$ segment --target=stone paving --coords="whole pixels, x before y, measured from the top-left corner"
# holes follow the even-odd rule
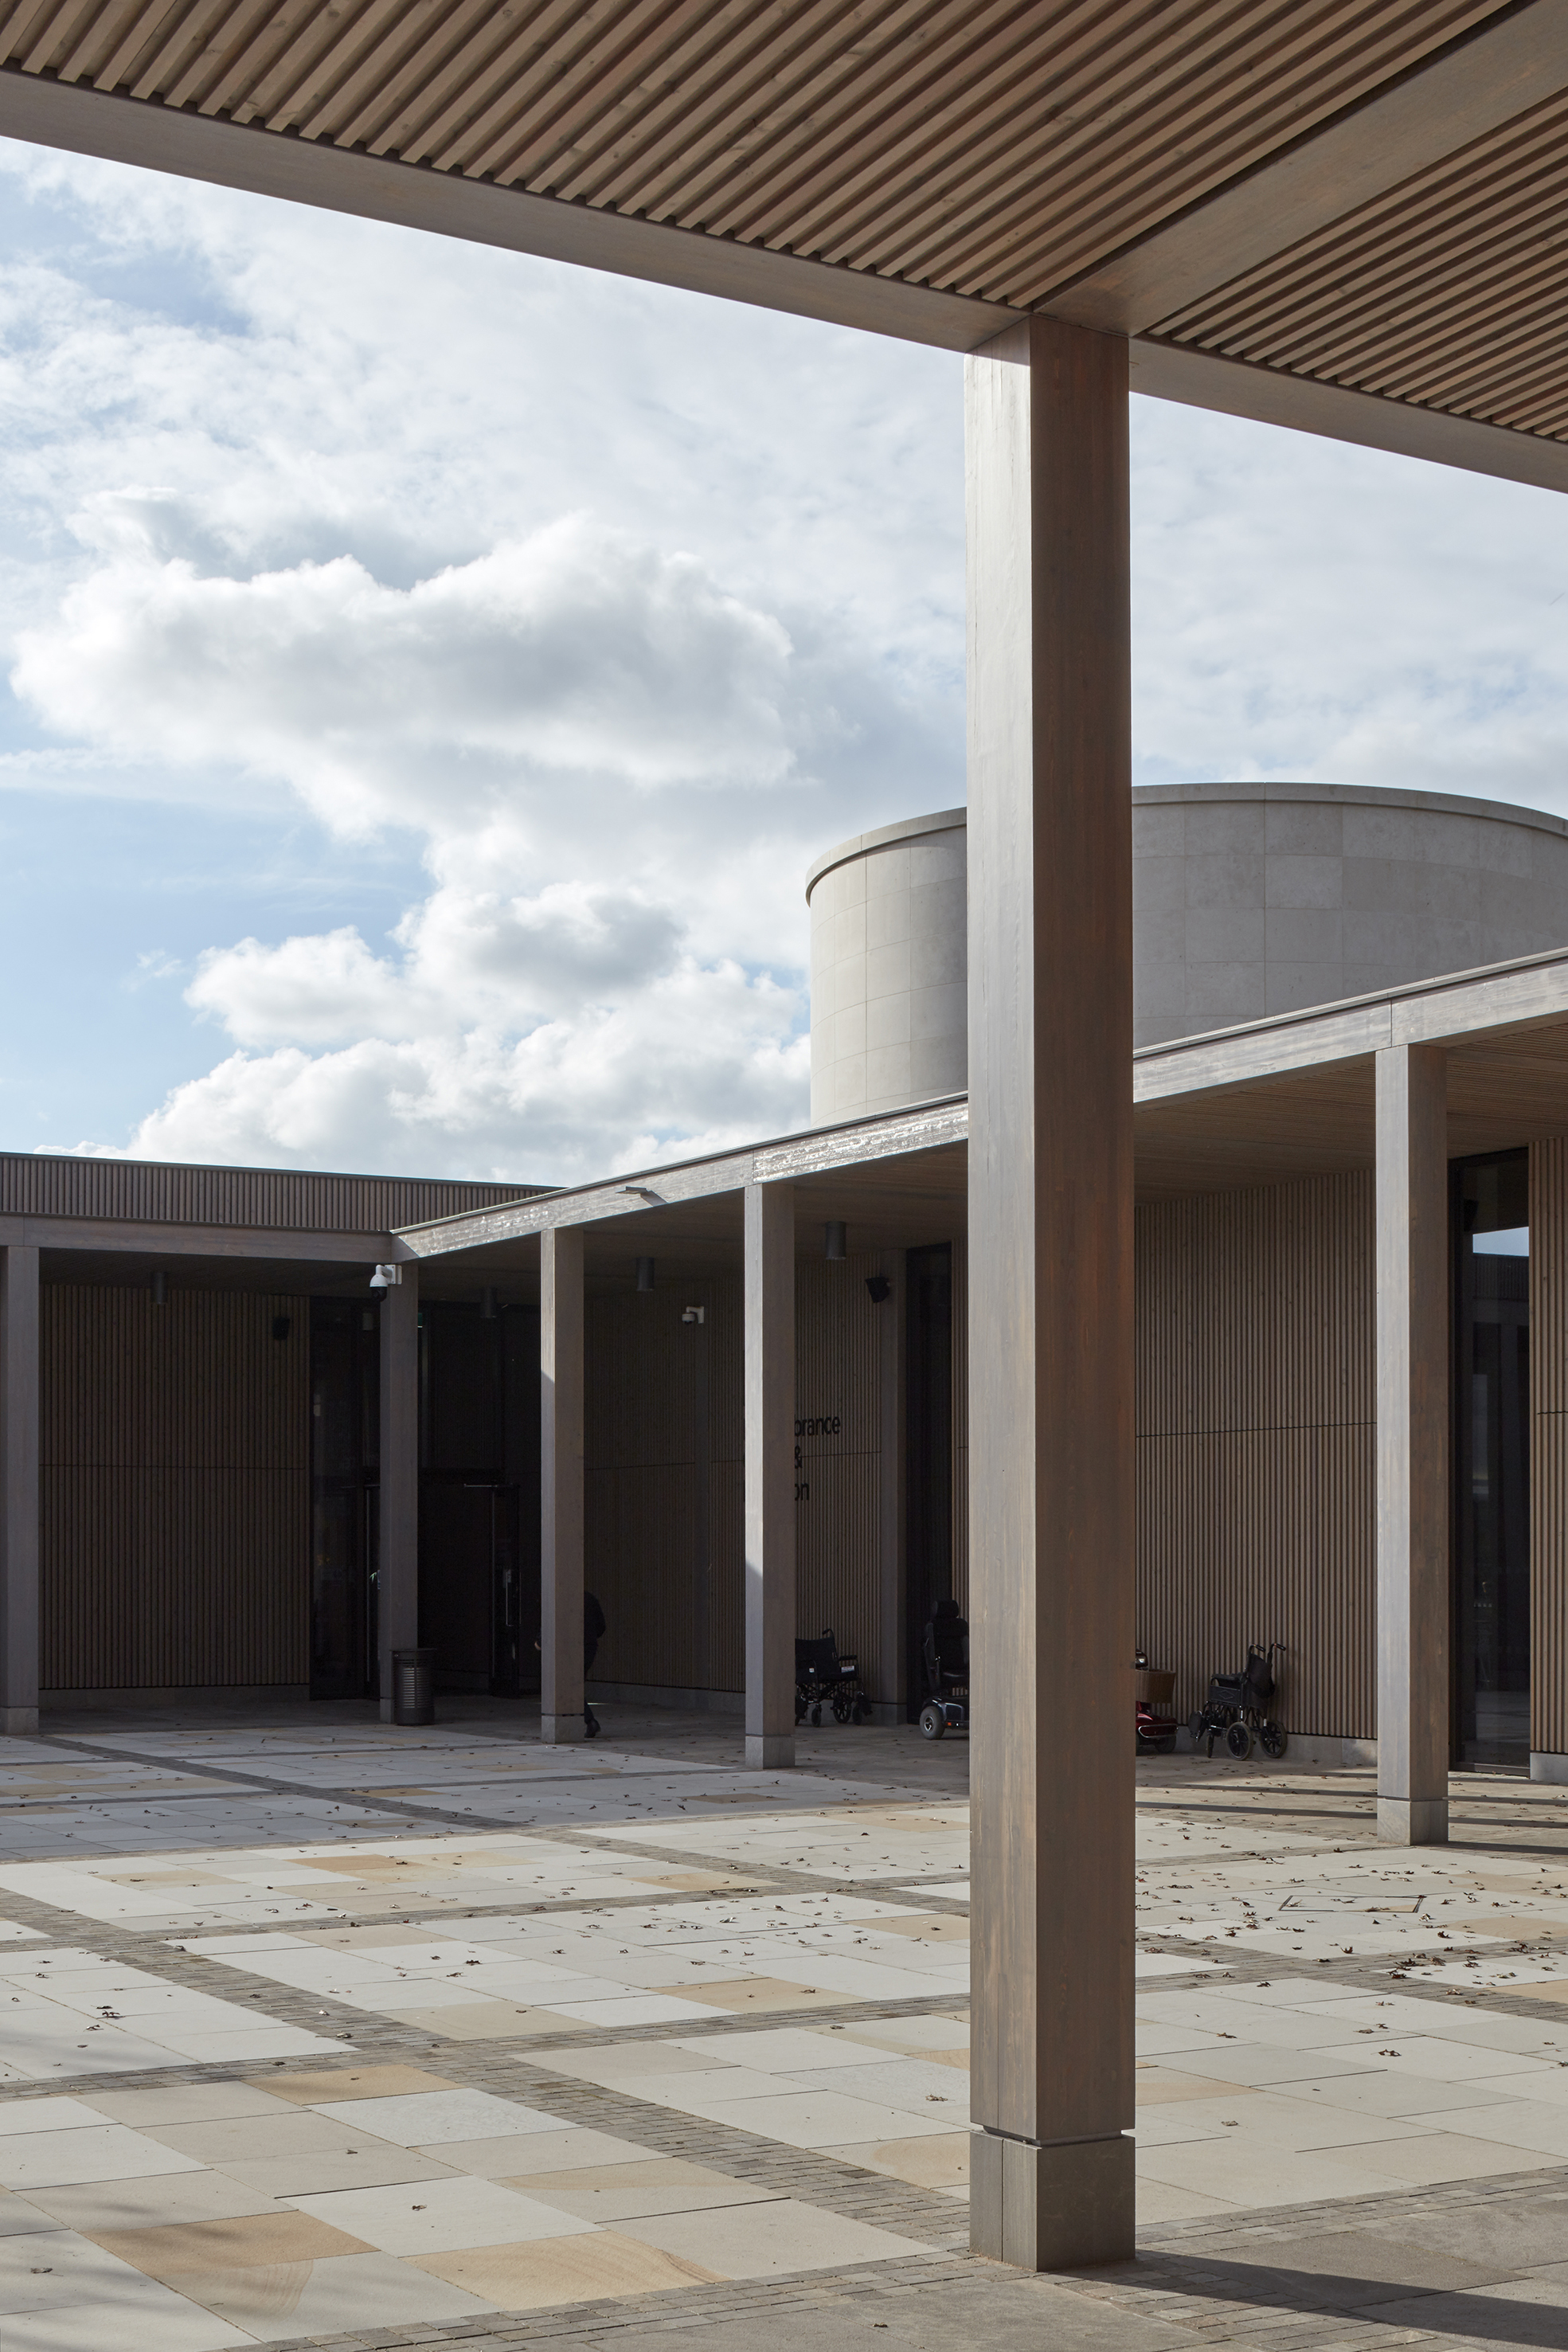
[[[1413,1854],[1375,1845],[1366,1774],[1162,1759],[1139,1765],[1139,2262],[1112,2271],[1035,2280],[968,2257],[966,1748],[862,1727],[805,1734],[796,1772],[747,1774],[726,1721],[602,1707],[606,1737],[591,1749],[545,1751],[523,1710],[476,1700],[430,1731],[394,1731],[355,1706],[59,1717],[0,1760],[0,2352],[195,2352],[238,2344],[614,2343],[798,2344],[883,2333],[908,2345],[1278,2343],[1568,2344],[1568,1825],[1561,1793],[1496,1775],[1455,1780],[1455,1843]]]

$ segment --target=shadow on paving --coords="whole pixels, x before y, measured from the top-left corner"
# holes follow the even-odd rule
[[[1385,2228],[1270,2231],[1266,2249],[1252,2236],[1231,2251],[1212,2242],[1201,2251],[1149,2248],[1134,2266],[1097,2274],[1112,2288],[1117,2309],[1135,2313],[1143,2294],[1186,2298],[1189,2326],[1195,2305],[1203,2307],[1202,2333],[1225,2339],[1223,2306],[1235,2307],[1239,2332],[1250,2333],[1264,2321],[1323,2319],[1398,2330],[1419,2329],[1455,2343],[1568,2347],[1568,2186],[1552,2186],[1427,2214],[1406,2212]]]

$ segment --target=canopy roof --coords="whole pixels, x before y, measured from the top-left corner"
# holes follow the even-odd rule
[[[1568,171],[1568,0],[14,0],[0,29],[0,131],[966,350],[1034,309],[1132,337],[1138,388],[1521,478],[1568,488],[1568,394],[1560,381],[1568,257],[1557,229]]]

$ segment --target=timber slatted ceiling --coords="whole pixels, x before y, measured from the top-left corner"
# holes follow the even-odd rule
[[[1568,323],[1568,283],[1562,268],[1562,222],[1568,194],[1568,100],[1559,97],[1531,110],[1154,327],[1155,335],[1225,356],[1542,436],[1568,433],[1568,383],[1562,359]]]
[[[1500,11],[1497,0],[800,0],[763,6],[737,0],[347,0],[334,8],[252,0],[13,0],[0,33],[0,60],[16,70],[508,187],[897,279],[1026,307]]]
[[[1139,1209],[1136,1219],[1138,1635],[1156,1666],[1175,1668],[1179,1715],[1201,1702],[1211,1673],[1239,1671],[1250,1640],[1289,1644],[1281,1709],[1291,1729],[1333,1737],[1374,1738],[1375,1634],[1373,1192],[1369,1176],[1342,1175]]]
[[[548,1188],[297,1171],[0,1153],[0,1214],[116,1219],[131,1222],[214,1224],[321,1232],[387,1233],[399,1226],[498,1205]]]
[[[1530,1524],[1531,1560],[1531,1638],[1532,1750],[1568,1755],[1568,1139],[1559,1137],[1532,1145],[1530,1153],[1530,1383],[1532,1404]]]
[[[40,1298],[41,1683],[51,1691],[304,1684],[307,1680],[309,1587],[308,1301],[299,1297],[178,1291],[158,1307],[145,1290],[46,1285]],[[274,1318],[287,1318],[287,1337],[274,1338]]]
[[[1134,1107],[1135,1181],[1138,1198],[1146,1202],[1278,1181],[1308,1169],[1337,1173],[1373,1165],[1374,1061],[1369,1055],[1323,1065],[1306,1071],[1143,1102]]]

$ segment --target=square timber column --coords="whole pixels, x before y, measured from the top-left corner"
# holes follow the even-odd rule
[[[380,1312],[379,1475],[377,1584],[377,1634],[381,1720],[392,1721],[393,1699],[392,1652],[418,1643],[419,1591],[419,1269],[417,1262],[405,1262],[397,1268],[398,1279],[382,1292]]]
[[[1449,1428],[1450,1368],[1446,1055],[1442,1048],[1417,1044],[1380,1049],[1375,1056],[1378,1759],[1377,1831],[1380,1840],[1403,1845],[1447,1843],[1449,1745]]]
[[[750,1768],[789,1767],[794,1763],[794,1641],[796,1630],[796,1525],[794,1445],[796,1409],[795,1223],[792,1194],[789,1185],[747,1183],[744,1194],[745,1633],[745,1760]]]
[[[0,1247],[0,1733],[35,1735],[38,1729],[39,1543],[39,1252],[34,1245]]]
[[[1126,343],[1043,317],[1009,331],[967,360],[968,595],[969,1291],[973,1880],[972,2247],[1030,2270],[1109,2262],[1134,2252],[1134,1742],[1130,1731],[1134,1623],[1132,956]]]
[[[541,1660],[540,1738],[545,1744],[563,1744],[585,1738],[583,1650],[584,1531],[584,1247],[581,1228],[549,1228],[541,1234]]]

